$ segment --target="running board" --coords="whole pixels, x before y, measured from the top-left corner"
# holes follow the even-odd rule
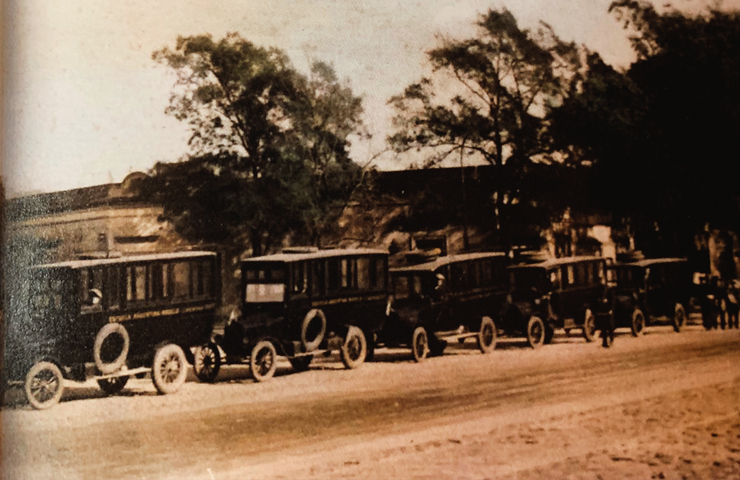
[[[142,373],[149,373],[152,369],[148,367],[139,367],[139,368],[123,370],[111,374],[95,376],[93,378],[96,380],[100,380],[121,377],[126,377],[136,375]]]

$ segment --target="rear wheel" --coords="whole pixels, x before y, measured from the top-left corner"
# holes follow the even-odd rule
[[[104,392],[108,395],[114,395],[122,391],[125,386],[128,382],[129,376],[120,376],[118,377],[114,377],[102,379],[98,379],[97,382],[103,392]]]
[[[413,359],[417,362],[421,362],[425,360],[429,353],[429,341],[425,327],[419,326],[413,331],[411,343],[411,348]]]
[[[544,344],[545,334],[545,327],[544,323],[540,318],[536,316],[532,316],[528,321],[527,332],[527,341],[530,347],[535,349],[540,347]]]
[[[585,314],[584,324],[582,329],[582,333],[584,338],[587,342],[593,342],[598,337],[597,332],[595,317],[593,313],[590,309],[586,309]]]
[[[679,332],[684,325],[686,321],[686,315],[684,307],[678,302],[675,306],[673,322],[673,328],[675,332]]]
[[[29,371],[26,376],[24,387],[25,395],[29,404],[35,409],[40,410],[47,409],[55,405],[60,401],[64,389],[62,373],[58,366],[50,362],[42,361],[35,364]]]
[[[152,366],[151,376],[155,387],[160,394],[168,394],[176,392],[185,382],[187,373],[187,361],[184,353],[181,347],[175,344],[166,344],[158,349],[155,354]]]
[[[495,349],[497,340],[497,333],[495,325],[492,319],[485,315],[481,320],[481,324],[477,339],[478,348],[479,348],[481,352],[485,354],[490,353]]]
[[[645,327],[645,318],[643,312],[639,309],[636,308],[633,312],[632,316],[631,325],[631,332],[634,337],[638,337],[643,335]]]
[[[362,330],[355,326],[350,326],[347,333],[344,343],[340,350],[340,358],[345,367],[349,369],[354,369],[361,365],[365,360],[367,353],[367,344],[365,336]]]
[[[272,378],[277,368],[277,352],[272,342],[268,340],[262,340],[255,345],[251,352],[249,363],[251,373],[255,381],[259,382],[263,382]]]
[[[221,355],[218,346],[210,341],[207,345],[197,347],[194,356],[193,368],[196,376],[201,382],[212,383],[216,378],[219,372],[221,364]]]

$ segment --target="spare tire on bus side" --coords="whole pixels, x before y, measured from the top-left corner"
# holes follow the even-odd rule
[[[94,361],[97,368],[102,374],[110,374],[115,372],[121,368],[125,364],[129,350],[130,342],[129,334],[123,326],[118,323],[108,323],[100,329],[95,338],[93,352]]]
[[[322,310],[318,309],[312,309],[307,313],[302,322],[301,329],[301,344],[306,353],[318,349],[325,336],[327,325],[326,317]]]

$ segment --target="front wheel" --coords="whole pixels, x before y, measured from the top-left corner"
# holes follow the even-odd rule
[[[40,410],[47,409],[57,404],[60,400],[62,396],[64,388],[63,381],[63,375],[58,366],[53,363],[45,361],[42,361],[37,363],[31,368],[26,376],[24,387],[26,397],[29,404],[35,409]]]
[[[684,325],[686,321],[686,315],[684,307],[678,302],[675,306],[673,322],[673,328],[675,332],[679,332]]]
[[[208,344],[197,347],[194,354],[193,369],[196,376],[201,382],[208,383],[214,382],[219,372],[221,364],[221,355],[218,346],[210,341]]]
[[[631,327],[631,332],[634,337],[638,337],[643,335],[645,327],[645,318],[643,312],[639,309],[636,308],[633,312],[632,316]]]
[[[367,353],[367,344],[365,336],[362,330],[355,326],[350,326],[347,333],[344,343],[340,350],[340,358],[342,362],[347,369],[354,369],[361,365],[365,360]]]
[[[114,395],[122,391],[128,381],[129,377],[127,376],[122,376],[118,377],[114,377],[102,379],[98,379],[97,382],[102,391],[107,395]]]
[[[275,347],[271,341],[267,340],[262,340],[255,345],[251,352],[249,363],[251,373],[255,381],[259,382],[263,382],[272,378],[277,368],[277,353]]]
[[[413,332],[411,342],[411,348],[413,359],[418,363],[424,361],[427,357],[429,353],[429,343],[427,333],[425,328],[421,326],[417,326]]]
[[[184,353],[181,347],[175,344],[167,344],[157,349],[154,357],[151,374],[153,383],[159,394],[168,394],[176,392],[185,382],[187,374],[187,361]]]
[[[491,317],[485,316],[481,320],[481,324],[477,339],[478,349],[484,354],[490,353],[495,349],[497,340],[497,332],[496,327]]]
[[[593,313],[590,309],[585,310],[585,315],[584,324],[582,330],[583,338],[588,342],[593,342],[597,337],[597,331],[595,317]]]
[[[540,318],[536,316],[532,316],[528,321],[527,332],[527,342],[531,348],[536,349],[540,347],[544,344],[545,334],[545,327],[544,323]]]

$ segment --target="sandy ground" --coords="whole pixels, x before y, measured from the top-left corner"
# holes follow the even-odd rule
[[[310,371],[294,375],[286,363],[272,381],[255,385],[243,367],[227,367],[213,386],[189,381],[177,395],[157,396],[148,379],[133,380],[121,396],[104,397],[91,381],[83,385],[71,384],[61,404],[46,412],[32,411],[10,395],[11,406],[3,410],[3,479],[97,479],[110,478],[166,479],[322,478],[504,478],[509,479],[740,478],[740,331],[705,332],[695,326],[680,335],[656,326],[643,339],[620,335],[613,349],[605,350],[576,338],[558,337],[556,344],[532,351],[510,341],[488,356],[477,354],[473,345],[450,349],[447,355],[416,365],[404,351],[379,352],[378,361],[351,372],[342,369],[335,358],[317,360]]]

